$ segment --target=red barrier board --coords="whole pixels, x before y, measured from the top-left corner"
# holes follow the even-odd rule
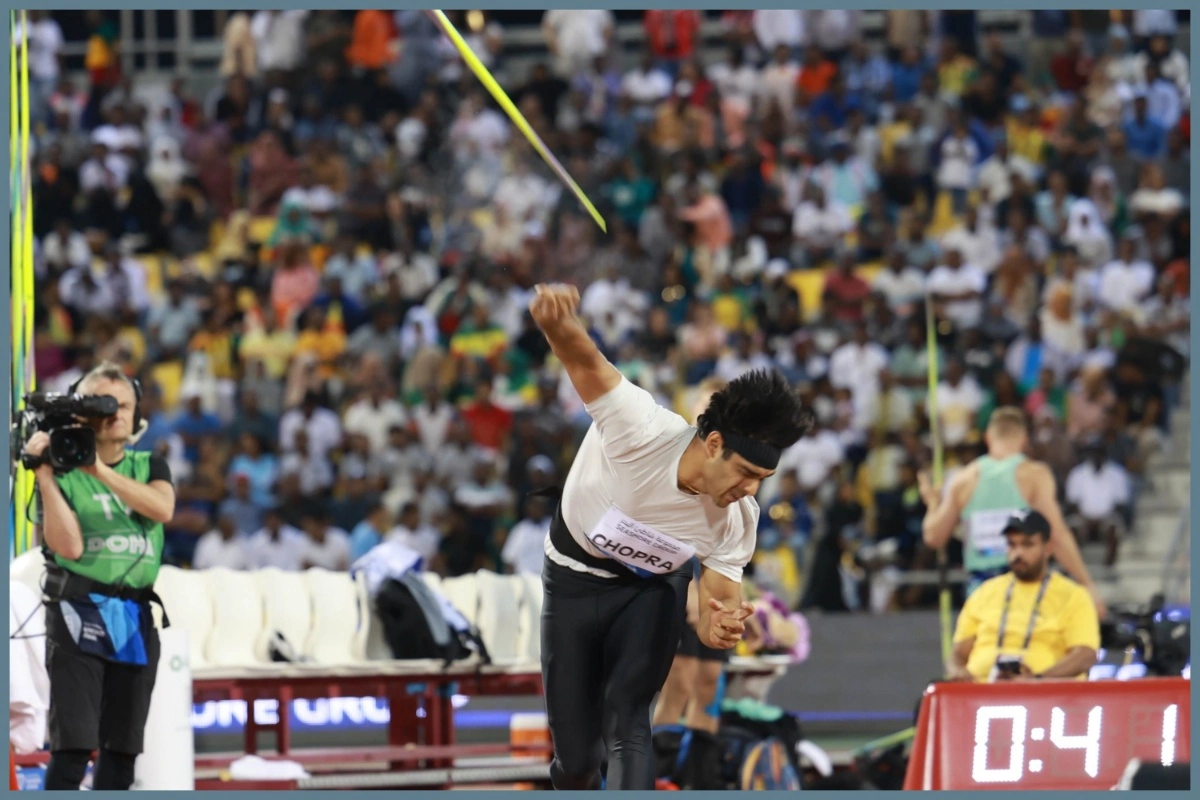
[[[1190,761],[1190,681],[1182,678],[1153,678],[1127,681],[1034,681],[990,684],[942,683],[932,684],[923,697],[904,789],[923,790],[1040,789],[1109,790],[1118,782],[1131,759],[1166,765]]]

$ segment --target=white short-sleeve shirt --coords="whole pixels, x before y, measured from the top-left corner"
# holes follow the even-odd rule
[[[678,488],[678,464],[697,431],[677,414],[658,404],[650,393],[623,378],[618,386],[585,407],[593,421],[565,481],[561,503],[563,517],[572,536],[587,553],[598,557],[602,555],[586,538],[585,533],[592,530],[613,505],[633,520],[694,548],[701,564],[738,583],[755,550],[759,508],[755,499],[747,497],[723,509],[704,496],[691,495]],[[556,563],[581,572],[610,577],[556,551],[548,536],[545,540],[545,555]],[[614,572],[624,569],[614,562]]]

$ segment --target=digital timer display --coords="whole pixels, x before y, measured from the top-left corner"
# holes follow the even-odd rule
[[[1190,760],[1190,681],[1177,678],[1155,678],[1124,682],[1045,681],[992,684],[949,683],[933,685],[924,698],[905,787],[915,789],[986,789],[991,788],[1108,789],[1117,783],[1131,758],[1168,765]]]

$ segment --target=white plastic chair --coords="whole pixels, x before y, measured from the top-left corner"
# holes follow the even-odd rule
[[[215,621],[214,604],[206,577],[203,572],[184,570],[168,565],[162,565],[153,588],[161,599],[173,629],[186,631],[189,639],[189,660],[192,670],[203,669],[211,665],[207,652],[207,643],[213,632]],[[153,604],[152,611],[157,617],[162,612]]]
[[[544,591],[540,577],[532,574],[523,574],[519,576],[521,584],[521,607],[518,650],[522,657],[531,662],[540,662],[540,639],[541,619]]]
[[[360,589],[347,572],[337,572],[316,568],[305,571],[304,577],[313,601],[313,619],[308,639],[304,646],[304,653],[312,664],[322,666],[349,666],[360,660],[367,632],[360,603]]]
[[[519,577],[499,575],[489,571],[481,570],[476,573],[476,585],[478,593],[478,626],[480,634],[494,662],[499,663],[512,663],[522,659],[518,648],[519,640],[520,606],[522,587]]]
[[[270,661],[270,643],[277,632],[290,646],[297,657],[301,655],[311,632],[313,621],[313,599],[310,595],[309,586],[302,574],[269,567],[252,573],[263,597],[264,623],[257,649],[259,660]]]
[[[192,573],[204,579],[213,605],[213,627],[204,650],[209,664],[214,667],[251,667],[264,664],[257,652],[264,625],[264,605],[258,582],[252,573],[222,568],[215,568]]]
[[[472,625],[478,625],[479,607],[479,594],[476,574],[468,574],[461,576],[443,579],[440,588],[441,593],[467,620]]]

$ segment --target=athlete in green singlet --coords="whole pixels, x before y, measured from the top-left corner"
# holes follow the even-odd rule
[[[927,509],[923,524],[923,538],[927,546],[935,549],[944,547],[957,530],[961,534],[964,550],[964,565],[969,574],[968,594],[985,581],[1008,570],[1004,525],[1012,513],[1029,508],[1039,511],[1052,524],[1051,549],[1064,571],[1090,592],[1102,616],[1105,610],[1083,561],[1075,538],[1066,524],[1057,500],[1055,477],[1046,464],[1026,458],[1024,452],[1029,436],[1023,411],[1006,406],[992,413],[985,436],[989,451],[955,475],[944,492],[931,484],[927,475],[920,475],[920,490]]]

